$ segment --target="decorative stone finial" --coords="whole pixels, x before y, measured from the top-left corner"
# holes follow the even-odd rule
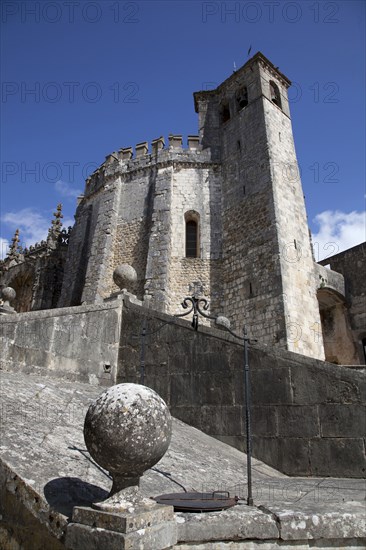
[[[16,229],[15,233],[12,239],[12,243],[9,248],[8,254],[7,255],[9,259],[16,259],[19,255],[20,251],[19,242],[19,229]]]
[[[55,245],[58,239],[60,232],[61,232],[62,224],[61,218],[63,218],[62,209],[62,205],[60,202],[57,206],[56,212],[53,213],[54,217],[54,218],[51,222],[51,226],[49,229],[47,239],[47,245],[50,246]]]
[[[137,274],[135,270],[131,265],[127,264],[122,264],[116,268],[113,273],[113,279],[116,285],[120,288],[122,292],[127,292],[133,283],[137,282]]]
[[[151,389],[141,385],[126,383],[113,386],[102,393],[89,407],[84,424],[84,439],[89,452],[95,461],[103,468],[109,471],[113,479],[113,484],[109,498],[105,501],[92,506],[109,512],[129,510],[137,506],[153,506],[153,502],[141,496],[138,489],[139,479],[145,470],[149,469],[161,459],[167,450],[170,442],[172,422],[168,407],[158,394]]]
[[[6,287],[2,289],[1,293],[1,297],[4,303],[0,306],[0,315],[11,314],[17,313],[16,312],[16,311],[10,304],[16,297],[16,291],[11,287]]]
[[[62,204],[60,203],[57,205],[57,209],[54,213],[55,220],[51,221],[54,226],[62,225],[60,218],[63,218],[62,209]]]

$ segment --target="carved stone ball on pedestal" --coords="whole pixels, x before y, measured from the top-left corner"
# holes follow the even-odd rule
[[[111,501],[112,509],[117,508],[120,503],[123,508],[124,502],[136,499],[140,475],[159,461],[167,450],[170,442],[172,425],[170,413],[166,404],[156,392],[144,386],[130,383],[126,383],[113,386],[102,393],[89,407],[84,424],[84,439],[89,452],[93,459],[103,468],[109,471],[113,479],[113,486],[109,498],[104,507],[102,502],[97,507],[107,509],[107,503]]]
[[[1,293],[1,297],[4,303],[3,304],[0,308],[0,313],[4,314],[9,313],[16,313],[15,309],[10,305],[12,301],[16,298],[16,291],[11,287],[6,287],[2,289]]]
[[[16,291],[11,287],[6,287],[2,289],[1,295],[4,302],[8,302],[8,304],[14,300],[16,296]]]
[[[116,268],[113,273],[113,279],[116,285],[122,290],[130,290],[132,285],[137,281],[137,274],[135,270],[131,265],[127,264],[122,264]]]

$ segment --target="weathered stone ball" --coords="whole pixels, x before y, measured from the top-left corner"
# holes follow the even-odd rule
[[[16,291],[11,287],[6,287],[2,289],[1,294],[3,300],[6,301],[12,302],[15,299],[16,295]]]
[[[127,288],[132,284],[137,281],[137,274],[135,270],[131,265],[127,264],[122,264],[116,268],[113,273],[113,279],[115,283],[120,289]]]
[[[144,386],[130,383],[124,383],[111,387],[102,393],[89,407],[84,424],[84,438],[89,453],[100,466],[119,477],[138,477],[160,460],[168,449],[171,437],[172,422],[169,410],[162,398],[153,390]]]
[[[230,320],[225,317],[221,315],[219,315],[216,319],[216,324],[217,326],[221,326],[225,328],[230,329]]]

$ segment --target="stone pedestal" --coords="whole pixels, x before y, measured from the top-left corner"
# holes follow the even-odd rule
[[[68,525],[65,544],[66,548],[70,550],[139,550],[143,549],[150,550],[160,550],[169,549],[177,543],[177,526],[174,514],[173,507],[158,505],[152,501],[152,506],[135,508],[133,512],[112,513],[93,509],[88,507],[75,507],[73,511],[72,522]]]
[[[144,497],[139,490],[139,480],[145,471],[157,463],[168,449],[171,437],[172,422],[168,407],[158,394],[151,389],[141,385],[126,383],[110,387],[90,404],[84,423],[84,437],[87,448],[93,459],[103,468],[111,473],[113,484],[109,497],[101,502],[93,503],[91,508],[75,507],[73,511],[72,522],[67,528],[66,541],[66,548],[73,550],[162,550],[170,548],[177,543],[177,529],[173,507],[159,505],[152,499]],[[125,270],[120,277],[125,279]]]

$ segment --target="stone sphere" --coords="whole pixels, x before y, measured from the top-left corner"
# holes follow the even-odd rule
[[[230,320],[225,317],[221,315],[220,315],[216,318],[216,322],[215,320],[217,326],[221,326],[225,328],[230,329]]]
[[[1,294],[2,298],[4,301],[8,301],[10,302],[14,300],[16,296],[16,291],[11,287],[6,287],[2,289]]]
[[[160,460],[168,449],[171,437],[172,422],[169,410],[162,398],[153,390],[144,386],[130,383],[124,383],[113,386],[102,393],[89,407],[84,424],[84,437],[87,448],[90,454],[99,465],[110,472],[114,476],[130,478],[140,476]]]
[[[116,285],[121,289],[126,288],[130,285],[137,281],[137,274],[135,270],[131,265],[127,264],[122,264],[116,268],[113,273],[113,279]]]

